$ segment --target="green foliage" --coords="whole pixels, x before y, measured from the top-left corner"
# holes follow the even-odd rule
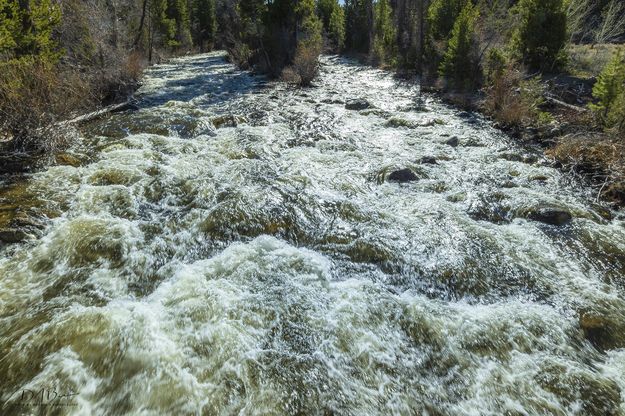
[[[17,2],[12,0],[0,0],[0,58],[10,56],[17,47],[16,35],[20,29],[21,24],[20,11]]]
[[[453,87],[459,89],[468,89],[476,84],[477,62],[475,51],[475,26],[479,13],[478,9],[469,1],[462,10],[455,23],[452,30],[451,37],[439,68],[439,75],[446,78]]]
[[[519,56],[531,69],[550,70],[557,68],[565,63],[564,49],[567,39],[567,20],[566,11],[563,4],[563,0],[520,0],[515,8],[519,24],[513,36],[512,43],[513,48]]]
[[[596,114],[597,118],[601,125],[607,128],[617,127],[619,130],[624,131],[625,123],[625,59],[622,53],[617,53],[611,61],[606,66],[598,77],[595,85],[593,88],[593,95],[597,103],[590,106],[591,110]]]
[[[215,4],[215,0],[193,0],[192,5],[192,14],[193,18],[191,26],[192,30],[193,40],[195,44],[203,48],[210,47],[214,43],[217,26]]]
[[[486,81],[490,84],[497,78],[501,77],[506,68],[507,63],[507,59],[502,50],[497,48],[492,48],[487,52],[484,67],[484,73]]]
[[[27,7],[20,7],[20,3],[16,0],[0,0],[0,57],[7,59],[37,56],[46,61],[54,62],[58,60],[60,54],[57,43],[53,40],[52,33],[61,21],[61,11],[59,5],[49,0],[30,0]]]
[[[321,20],[325,33],[335,49],[340,50],[344,47],[345,35],[345,19],[344,10],[337,0],[318,0],[317,5],[317,11],[318,15]]]
[[[296,17],[300,24],[300,32],[298,36],[298,46],[303,44],[304,46],[316,49],[321,53],[322,41],[322,23],[321,21],[315,12],[315,4],[314,0],[299,0],[295,8]]]
[[[328,34],[330,39],[339,51],[343,49],[345,45],[345,17],[343,8],[339,4],[338,7],[335,7],[330,17],[328,29]]]
[[[446,40],[449,36],[459,15],[467,3],[468,0],[434,0],[429,7],[427,16],[430,33],[435,40]]]
[[[317,5],[317,12],[322,22],[324,29],[328,30],[330,23],[331,16],[337,6],[341,7],[336,0],[318,0]]]
[[[152,16],[163,45],[171,48],[182,47],[191,45],[190,23],[186,0],[151,0]]]
[[[347,48],[352,51],[362,53],[368,53],[370,49],[369,31],[371,23],[369,19],[369,12],[373,6],[371,0],[345,0],[345,31],[346,35],[345,42]]]
[[[396,33],[393,21],[393,12],[388,0],[378,0],[374,6],[373,42],[371,50],[371,56],[373,63],[380,65],[388,64],[392,65],[396,64],[397,47],[396,42]]]

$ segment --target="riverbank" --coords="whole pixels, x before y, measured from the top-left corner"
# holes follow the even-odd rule
[[[617,208],[625,207],[625,139],[614,132],[604,131],[597,123],[594,115],[589,109],[590,104],[594,103],[593,90],[597,75],[622,46],[614,45],[577,46],[568,51],[571,58],[566,72],[538,77],[520,87],[518,81],[487,86],[479,91],[468,93],[449,92],[434,83],[424,87],[429,92],[434,93],[449,104],[468,110],[478,112],[492,120],[495,126],[526,145],[541,148],[559,169],[576,176],[593,189],[597,199],[608,203]]]

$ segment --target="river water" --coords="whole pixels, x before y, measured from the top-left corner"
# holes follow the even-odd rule
[[[295,89],[234,69],[219,52],[177,59],[150,69],[138,94],[139,110],[113,115],[84,127],[71,155],[81,162],[56,165],[30,176],[24,186],[33,210],[47,217],[44,229],[29,240],[0,248],[0,414],[145,415],[625,415],[625,221],[595,202],[592,193],[549,165],[541,154],[520,147],[480,117],[447,106],[430,96],[419,100],[417,88],[390,75],[337,57],[323,57],[320,77],[313,89]],[[543,208],[571,213],[557,226],[533,214]],[[409,168],[414,180],[398,184],[392,172]],[[371,107],[358,110],[345,102],[365,98]],[[5,186],[4,199],[13,194]]]

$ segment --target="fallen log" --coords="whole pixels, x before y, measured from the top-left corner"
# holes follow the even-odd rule
[[[586,108],[577,106],[570,104],[567,103],[557,99],[551,96],[546,95],[544,97],[546,101],[547,102],[551,104],[559,106],[582,113],[588,111]]]
[[[138,109],[137,105],[136,105],[134,100],[130,100],[123,103],[114,104],[93,112],[79,116],[73,119],[62,122],[61,125],[68,125],[81,123],[93,120],[109,113],[113,113],[125,111],[130,110],[134,110]]]

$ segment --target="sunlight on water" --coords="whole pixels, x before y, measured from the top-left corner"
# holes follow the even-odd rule
[[[33,175],[23,188],[7,188],[2,195],[27,195],[30,204],[49,218],[44,231],[27,242],[0,248],[0,366],[1,414],[53,414],[230,415],[234,414],[439,415],[625,415],[625,282],[625,227],[622,219],[594,202],[584,189],[552,167],[538,152],[520,148],[478,116],[458,111],[425,96],[425,109],[417,103],[418,89],[387,74],[337,57],[324,57],[320,79],[313,88],[299,90],[236,70],[219,52],[177,59],[149,70],[138,96],[140,109],[86,125],[80,142],[70,152],[82,162],[73,166],[55,166]]]

